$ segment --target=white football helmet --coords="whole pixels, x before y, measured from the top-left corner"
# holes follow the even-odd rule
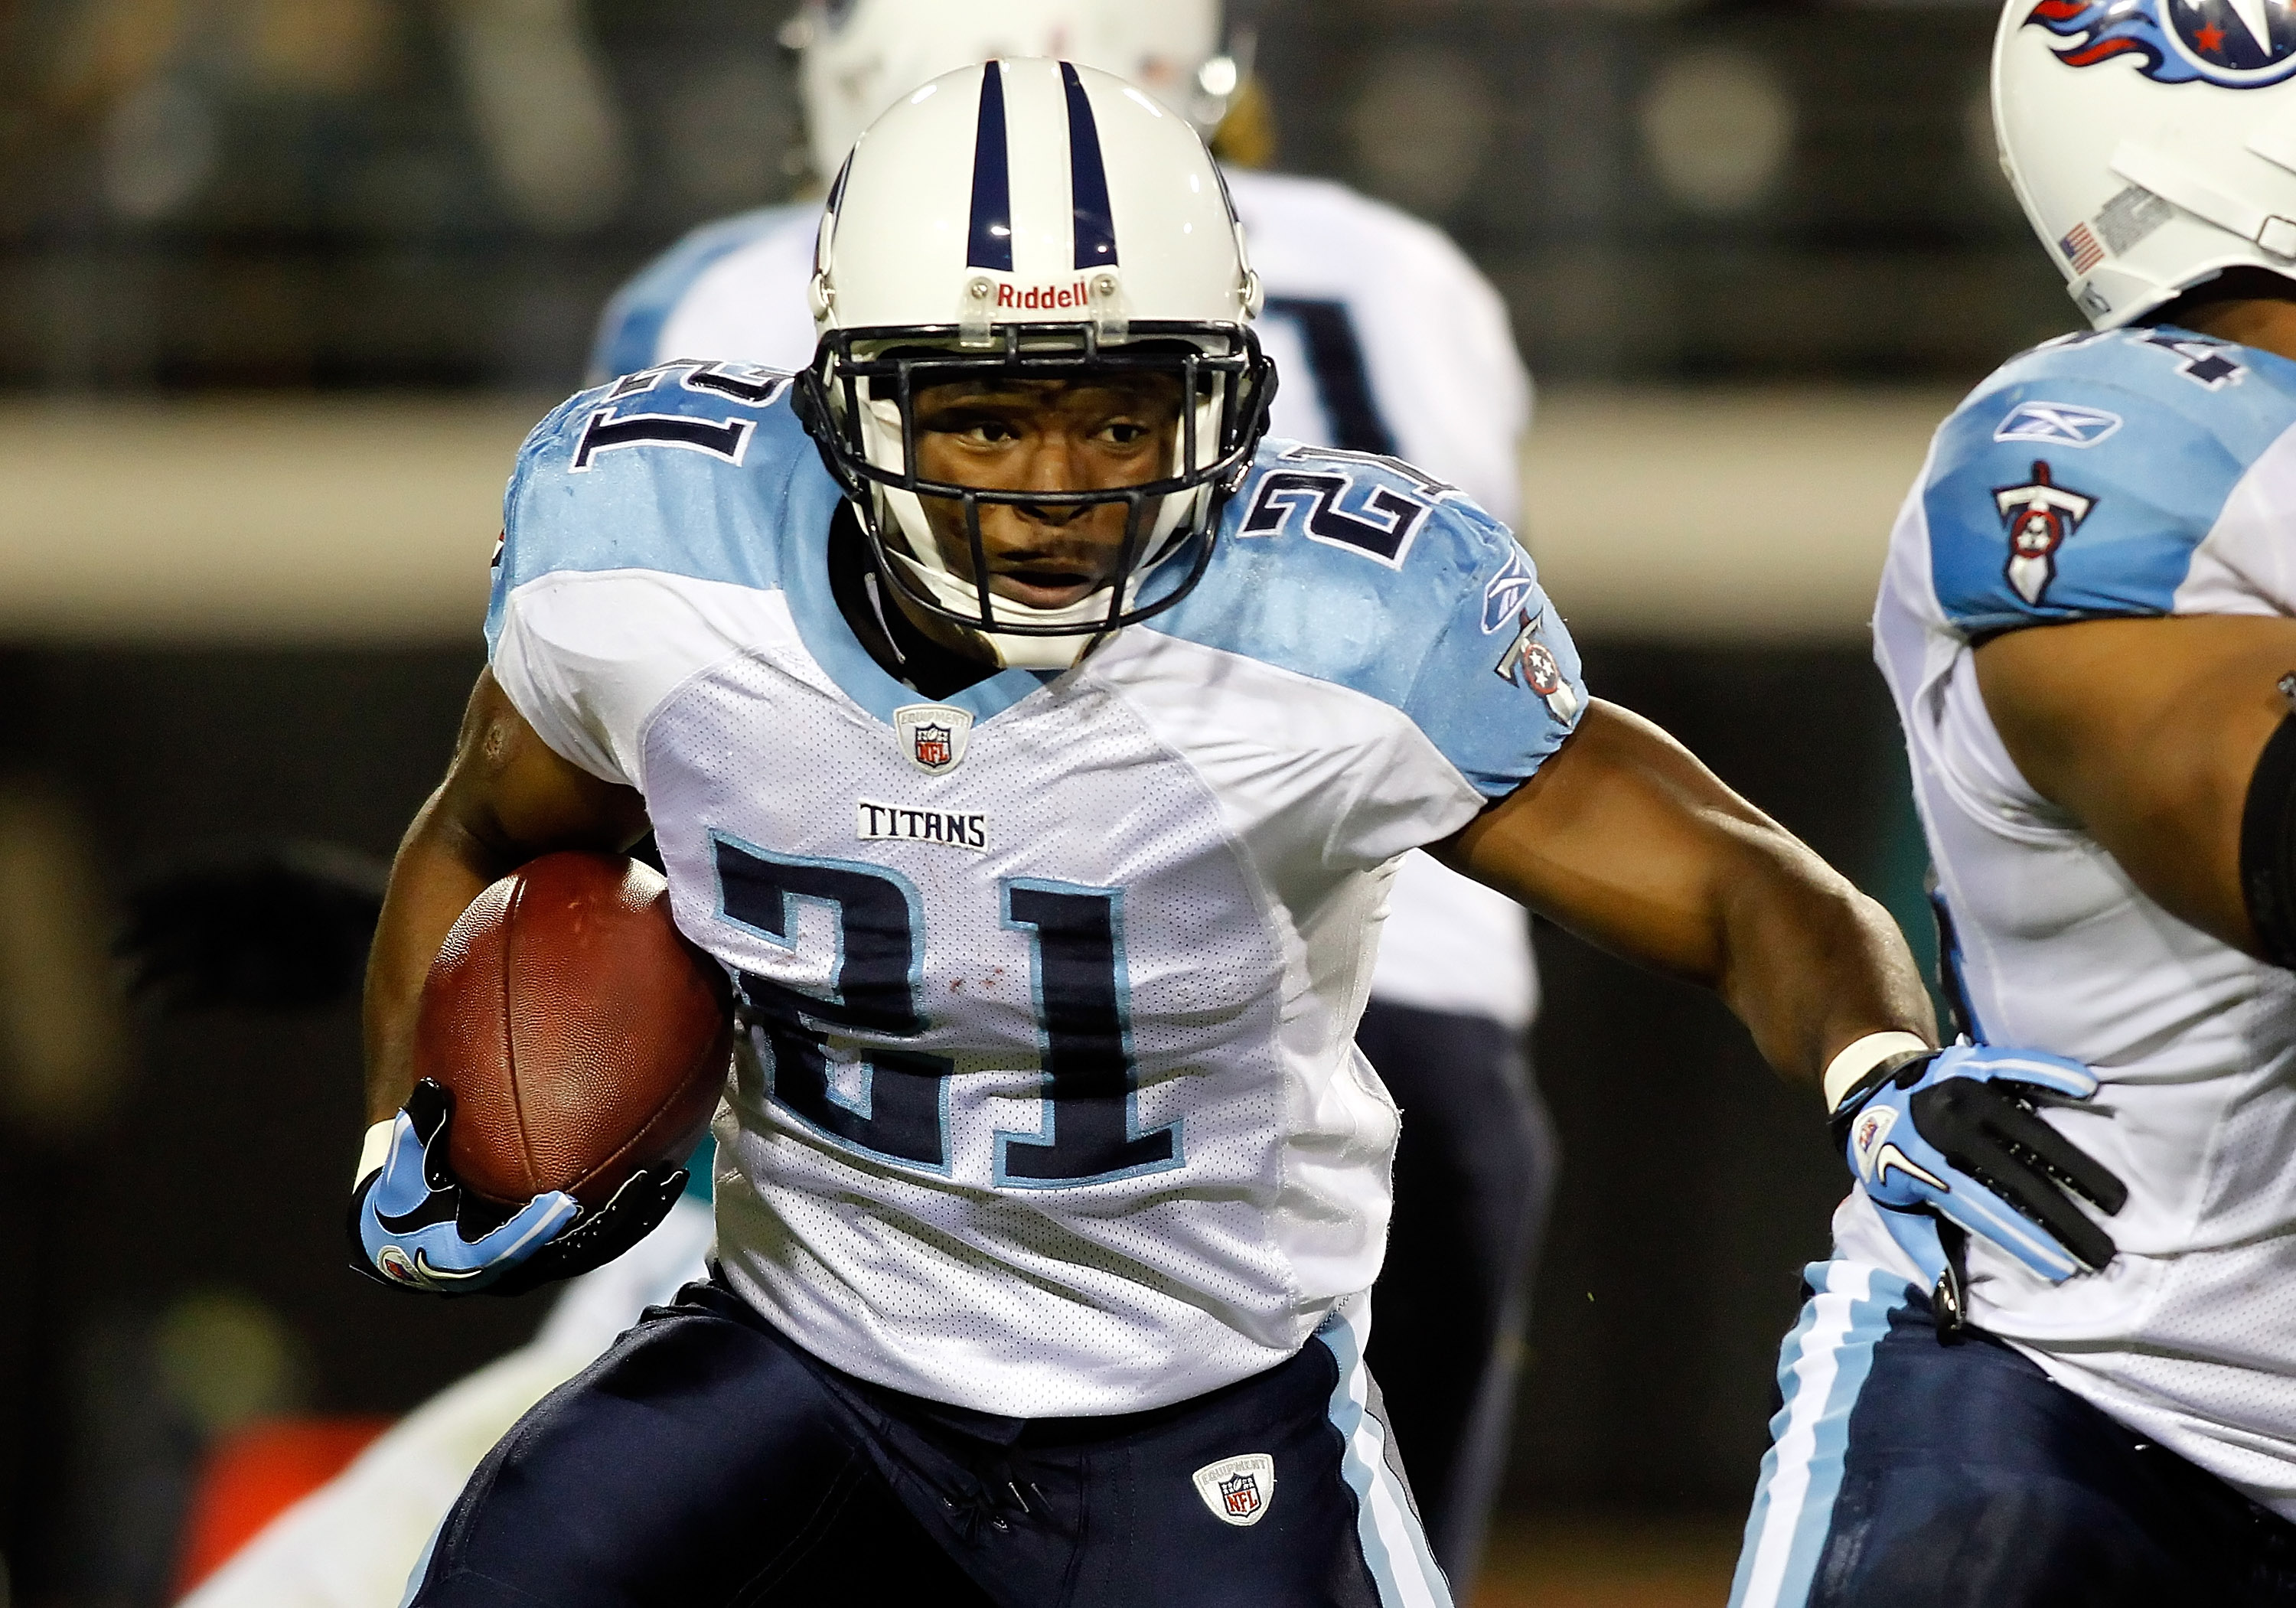
[[[820,234],[811,299],[821,339],[812,367],[799,379],[798,406],[830,470],[856,505],[881,573],[921,608],[970,632],[1004,665],[1056,669],[1077,662],[1095,637],[1172,607],[1209,565],[1221,503],[1240,485],[1266,424],[1275,374],[1248,326],[1262,299],[1223,179],[1194,128],[1148,94],[1103,72],[1059,61],[1023,60],[966,67],[918,88],[861,136],[832,186]],[[1170,475],[1140,487],[1056,494],[989,491],[918,476],[914,398],[918,387],[987,370],[1042,380],[1112,370],[1154,370],[1175,377],[1183,395]],[[979,516],[983,504],[1128,506],[1127,538],[1115,584],[1072,605],[1040,610],[995,595],[988,586]],[[970,581],[950,570],[929,526],[920,496],[960,504],[972,547]]]
[[[783,36],[800,50],[800,83],[816,169],[824,177],[836,172],[858,135],[911,90],[942,73],[994,58],[1052,57],[1100,69],[1143,87],[1209,132],[1219,120],[1242,75],[1237,63],[1220,54],[1221,0],[808,0]]]
[[[2231,267],[2253,266],[2296,278],[2296,13],[2282,0],[2010,0],[1996,33],[1991,100],[2003,163],[2029,218],[2066,276],[2070,294],[2098,329],[2125,325]]]

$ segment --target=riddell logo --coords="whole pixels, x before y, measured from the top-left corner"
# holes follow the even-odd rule
[[[1081,308],[1088,304],[1088,296],[1085,281],[1078,279],[1067,285],[1039,285],[1024,289],[1003,283],[997,286],[996,305],[999,308],[1018,308],[1027,310],[1054,310]]]

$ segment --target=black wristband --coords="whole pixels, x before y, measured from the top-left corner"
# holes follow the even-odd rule
[[[2253,773],[2244,804],[2240,841],[2240,876],[2244,906],[2257,933],[2264,958],[2278,965],[2296,968],[2296,713],[2284,719],[2265,747]]]

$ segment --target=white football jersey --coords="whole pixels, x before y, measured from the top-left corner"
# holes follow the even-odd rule
[[[1441,231],[1332,182],[1234,170],[1227,176],[1268,301],[1257,330],[1283,376],[1272,414],[1275,436],[1404,458],[1456,485],[1500,521],[1513,524],[1520,505],[1519,441],[1529,423],[1531,390],[1499,295]],[[608,306],[594,351],[591,380],[601,381],[679,357],[729,358],[791,371],[810,362],[816,340],[807,300],[821,208],[805,203],[761,209],[698,229],[632,280]],[[1537,992],[1527,923],[1519,906],[1422,855],[1406,859],[1390,895],[1387,932],[1373,980],[1378,997],[1423,1008],[1485,1015],[1519,1029],[1531,1019]]]
[[[744,365],[686,363],[644,372],[564,404],[529,438],[511,487],[488,634],[496,677],[546,742],[572,763],[644,792],[682,929],[734,977],[746,1026],[718,1140],[719,1259],[734,1286],[807,1348],[850,1373],[931,1399],[1021,1416],[1125,1413],[1188,1398],[1276,1365],[1374,1280],[1383,1251],[1397,1113],[1353,1044],[1392,866],[1522,783],[1571,730],[1586,699],[1570,639],[1507,531],[1442,482],[1391,459],[1271,441],[1226,513],[1209,572],[1186,600],[1060,675],[1007,669],[945,700],[926,700],[879,668],[832,601],[827,547],[839,494],[790,409],[785,379]]]
[[[2178,921],[2142,893],[2101,846],[2028,785],[2003,747],[1975,683],[1972,644],[2018,627],[2092,618],[2296,611],[2296,363],[2171,328],[2070,336],[2011,361],[1944,424],[1895,530],[1877,613],[1878,657],[1903,719],[1967,1029],[1979,1041],[2042,1048],[2091,1064],[2104,1084],[2093,1103],[2049,1108],[2046,1119],[2128,1182],[2131,1200],[2107,1225],[2120,1252],[2108,1268],[2053,1286],[1979,1241],[1970,1252],[1972,1317],[2116,1418],[2296,1519],[2296,980]],[[1864,1194],[1854,1193],[1835,1222],[1845,1253],[1903,1268]]]

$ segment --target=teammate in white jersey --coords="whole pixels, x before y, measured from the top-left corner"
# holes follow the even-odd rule
[[[1470,1579],[1504,1469],[1536,1245],[1555,1172],[1553,1133],[1521,1054],[1537,986],[1526,917],[1513,902],[1414,851],[1399,866],[1357,1041],[1409,1119],[1398,1158],[1399,1207],[1381,1293],[1386,1317],[1373,1349],[1439,1557],[1457,1584]],[[1276,437],[1404,458],[1458,486],[1504,524],[1519,519],[1519,443],[1529,419],[1530,390],[1498,294],[1440,231],[1334,183],[1229,168],[1226,175],[1267,298],[1258,331],[1282,378],[1269,426]],[[996,56],[1065,55],[1153,88],[1164,103],[1209,127],[1226,108],[1240,66],[1223,54],[1218,0],[859,0],[832,8],[818,0],[799,12],[800,72],[814,163],[827,176],[866,126],[914,86],[945,71]],[[817,201],[775,207],[704,226],[639,275],[609,305],[592,357],[594,383],[677,358],[737,359],[793,372],[810,361],[816,338],[805,296],[822,209]]]
[[[529,438],[512,482],[482,676],[455,762],[399,850],[369,978],[370,1133],[352,1220],[366,1263],[413,1286],[471,1291],[622,1227],[544,1195],[497,1229],[465,1237],[439,1094],[411,1084],[408,1053],[422,979],[452,920],[488,882],[544,849],[658,837],[680,927],[734,976],[745,1025],[720,1136],[715,1270],[526,1417],[480,1465],[414,1584],[419,1604],[860,1601],[1444,1604],[1448,1598],[1394,1462],[1360,1350],[1384,1238],[1397,1113],[1351,1042],[1394,862],[1421,845],[1624,955],[1719,988],[1783,1071],[1850,1075],[1926,1031],[1927,1005],[1888,917],[1644,722],[1587,699],[1568,636],[1507,532],[1447,484],[1398,461],[1261,439],[1272,371],[1248,329],[1260,296],[1218,174],[1187,124],[1119,79],[1040,59],[963,69],[912,94],[864,135],[831,196],[810,294],[823,337],[807,373],[678,362],[577,396]]]
[[[1834,1259],[1810,1270],[1813,1298],[1784,1353],[1782,1409],[1737,1575],[1738,1604],[2239,1604],[2296,1601],[2296,989],[2295,734],[2284,691],[2296,661],[2296,33],[2282,8],[2013,0],[1996,38],[1994,106],[2005,161],[2030,217],[2095,326],[2012,359],[1946,421],[1894,531],[1876,619],[1877,656],[1900,711],[1935,873],[1948,980],[1964,1034],[2042,1046],[2092,1065],[2104,1087],[2090,1105],[2042,1113],[2126,1187],[2109,1266],[2064,1277],[1977,1241],[1956,1266],[1953,1234],[1928,1246],[1862,1191],[1836,1215]],[[1848,1133],[1853,1159],[1886,1142],[1857,1112]]]

